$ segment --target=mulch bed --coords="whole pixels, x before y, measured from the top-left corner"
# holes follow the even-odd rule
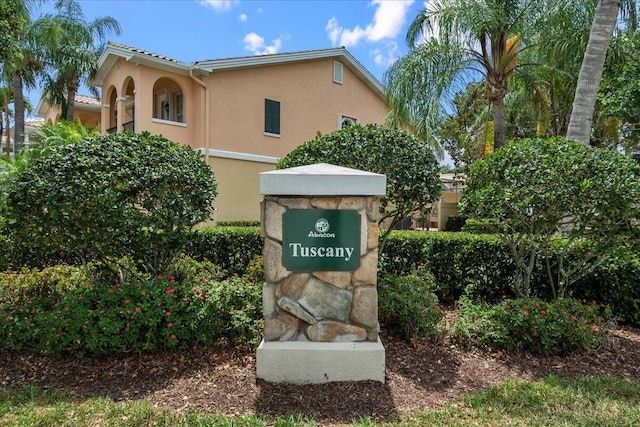
[[[20,352],[0,351],[0,385],[12,389],[34,384],[44,390],[62,391],[71,398],[80,399],[102,396],[118,401],[144,399],[152,403],[178,411],[218,412],[228,415],[265,414],[280,416],[303,414],[323,424],[343,424],[362,417],[390,421],[405,413],[436,409],[471,392],[500,384],[511,378],[534,380],[552,374],[560,376],[607,375],[640,382],[640,329],[623,327],[613,332],[607,349],[564,357],[547,357],[457,348],[446,343],[436,344],[420,341],[406,342],[390,336],[381,336],[386,350],[386,384],[370,381],[299,386],[269,383],[255,378],[255,349],[241,348],[222,342],[210,347],[196,346],[179,352],[161,351],[150,353],[94,358],[62,359]]]

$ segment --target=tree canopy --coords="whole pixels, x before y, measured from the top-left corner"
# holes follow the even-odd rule
[[[611,150],[587,147],[578,142],[558,137],[547,139],[531,139],[515,142],[471,166],[461,204],[462,213],[470,218],[487,220],[491,230],[501,234],[509,246],[517,268],[515,290],[523,297],[529,293],[531,276],[538,257],[553,255],[559,266],[559,279],[548,278],[556,294],[562,296],[570,285],[583,274],[609,259],[613,249],[638,243],[640,211],[640,167],[632,158]],[[585,238],[592,250],[583,251],[578,242]]]
[[[381,222],[389,219],[390,223],[387,231],[391,231],[401,220],[416,214],[424,215],[429,209],[431,204],[440,198],[441,192],[438,162],[430,146],[420,139],[401,130],[371,124],[366,126],[354,125],[323,135],[319,133],[316,138],[304,143],[280,160],[277,166],[280,169],[313,164],[322,162],[387,175],[387,194],[381,198],[380,210],[382,214]]]
[[[518,65],[518,56],[527,46],[527,37],[553,13],[552,8],[553,3],[536,0],[516,1],[493,0],[481,1],[451,0],[437,0],[429,3],[425,10],[421,11],[412,23],[407,34],[407,41],[411,49],[409,54],[392,65],[385,75],[387,95],[391,110],[388,120],[389,124],[410,126],[424,138],[433,138],[433,132],[448,110],[448,104],[458,90],[470,81],[482,79],[486,84],[486,96],[492,107],[494,127],[494,144],[497,149],[504,144],[504,99],[508,91],[507,82]]]

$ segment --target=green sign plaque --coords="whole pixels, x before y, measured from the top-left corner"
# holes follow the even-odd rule
[[[292,271],[354,271],[360,266],[361,218],[356,210],[339,210],[293,209],[283,213],[283,266]]]

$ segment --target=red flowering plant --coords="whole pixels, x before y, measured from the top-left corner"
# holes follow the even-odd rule
[[[222,337],[228,337],[242,343],[256,343],[260,335],[262,311],[261,304],[261,285],[238,277],[227,280],[208,280],[204,276],[196,282],[175,277],[156,278],[130,283],[88,284],[82,281],[71,283],[52,298],[49,294],[28,298],[16,297],[22,290],[18,287],[12,287],[12,283],[26,280],[32,282],[33,278],[25,279],[21,277],[39,273],[22,272],[5,275],[0,288],[0,348],[15,349],[30,349],[47,354],[71,354],[76,355],[143,351],[155,348],[178,348],[198,342],[209,344]]]
[[[606,329],[607,322],[611,319],[611,312],[608,307],[601,306],[592,301],[581,301],[571,298],[564,298],[548,302],[535,298],[504,299],[500,303],[492,305],[463,298],[460,303],[461,307],[458,321],[466,325],[463,329],[468,332],[467,338],[476,344],[494,349],[515,350],[523,350],[538,354],[555,354],[560,355],[578,351],[589,350],[593,346],[602,343]]]

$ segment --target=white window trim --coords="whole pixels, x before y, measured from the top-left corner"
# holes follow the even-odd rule
[[[355,125],[359,124],[359,120],[355,117],[341,114],[338,115],[337,129],[339,130],[343,128],[342,124],[345,119],[348,119],[353,121],[354,125]]]
[[[155,123],[164,124],[182,127],[187,127],[187,124],[185,123],[168,120],[156,118],[152,118],[152,122]]]
[[[258,155],[246,153],[227,151],[225,150],[209,149],[209,155],[214,157],[248,161],[253,162],[276,164],[280,159],[276,157]],[[206,152],[205,148],[200,148],[196,150],[203,154]]]
[[[272,137],[276,138],[280,138],[281,136],[282,135],[268,132],[264,132],[264,136]]]
[[[333,61],[333,82],[340,84],[343,84],[344,78],[344,66],[341,62],[337,61]]]

